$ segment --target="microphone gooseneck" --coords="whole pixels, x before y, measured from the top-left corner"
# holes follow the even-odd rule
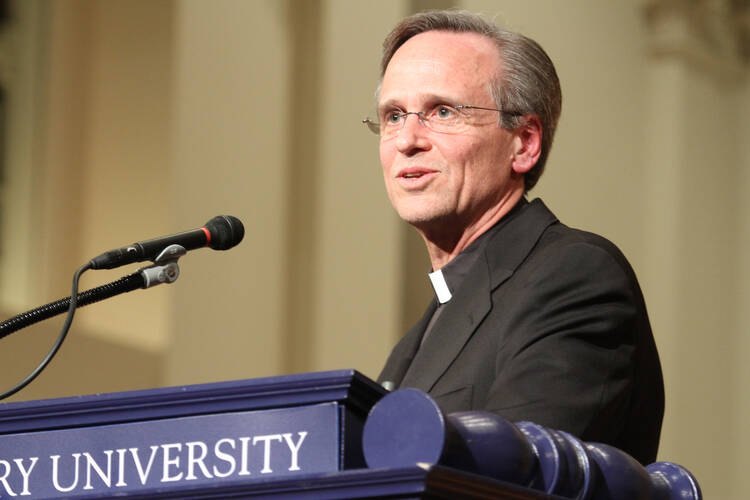
[[[73,279],[71,296],[16,316],[0,323],[0,339],[20,329],[68,310],[66,320],[55,343],[40,364],[24,379],[9,390],[0,393],[1,400],[14,394],[32,382],[51,361],[58,351],[66,337],[72,322],[76,308],[122,293],[130,292],[138,288],[145,288],[162,283],[173,283],[179,275],[179,269],[176,264],[177,259],[187,251],[207,246],[216,250],[227,250],[239,244],[244,236],[244,227],[239,219],[235,217],[222,215],[209,220],[204,227],[176,234],[135,243],[129,246],[103,253],[79,268],[75,273]],[[141,269],[137,272],[113,282],[79,294],[78,285],[81,274],[90,269],[112,269],[123,265],[146,260],[158,261],[152,266]]]

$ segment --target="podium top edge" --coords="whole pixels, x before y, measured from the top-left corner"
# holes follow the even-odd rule
[[[356,370],[348,369],[189,385],[18,402],[0,403],[0,434],[118,423],[143,420],[235,411],[247,411],[289,407],[337,401],[355,413],[364,415],[387,391],[378,384]]]

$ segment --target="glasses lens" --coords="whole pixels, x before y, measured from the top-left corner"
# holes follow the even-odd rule
[[[438,105],[428,112],[404,112],[394,111],[381,116],[379,122],[372,121],[369,117],[362,121],[368,126],[369,130],[383,138],[391,138],[398,134],[403,127],[408,115],[414,114],[422,125],[434,131],[441,133],[459,133],[466,127],[468,115],[463,109],[463,106],[455,107],[447,105]]]
[[[463,123],[463,116],[461,111],[451,106],[445,105],[440,105],[431,110],[424,118],[425,124],[432,130],[443,133],[448,133],[457,131]]]

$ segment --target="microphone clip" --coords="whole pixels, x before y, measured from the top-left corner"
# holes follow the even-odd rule
[[[187,250],[179,244],[173,244],[168,246],[158,255],[154,261],[154,265],[138,270],[144,281],[142,288],[147,288],[164,283],[172,283],[178,279],[180,271],[178,264],[178,259],[186,254]]]

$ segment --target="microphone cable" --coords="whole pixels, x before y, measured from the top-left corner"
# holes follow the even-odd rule
[[[36,378],[55,356],[65,339],[71,325],[78,302],[78,287],[80,276],[87,270],[91,268],[90,262],[80,267],[74,274],[72,284],[72,293],[69,302],[67,316],[60,333],[55,343],[40,364],[23,380],[11,389],[1,394],[0,395],[0,400],[4,399],[16,393],[25,387]]]
[[[63,312],[67,309],[67,316],[57,340],[40,364],[23,380],[10,390],[0,394],[0,400],[7,398],[25,387],[38,376],[56,354],[66,337],[77,307],[96,302],[119,294],[165,282],[170,283],[177,279],[180,270],[176,266],[176,260],[187,251],[207,246],[216,250],[226,250],[232,248],[241,242],[244,236],[244,227],[241,221],[235,217],[226,215],[213,217],[202,228],[135,243],[127,247],[112,250],[96,257],[81,267],[74,273],[71,296],[21,314],[0,323],[0,339],[20,329]],[[83,292],[79,297],[78,288],[80,276],[89,269],[109,269],[123,265],[148,260],[168,262],[162,269],[168,268],[167,271],[158,271],[155,275],[145,272],[154,267],[143,269],[114,282]]]

